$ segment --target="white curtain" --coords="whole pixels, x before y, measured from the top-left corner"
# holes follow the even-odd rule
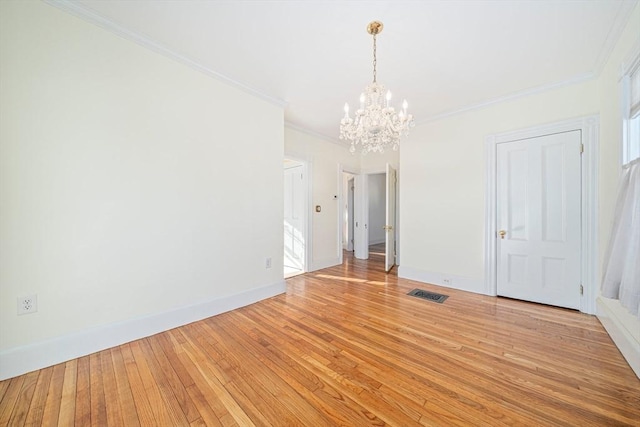
[[[605,260],[602,288],[602,295],[608,298],[619,299],[621,305],[640,318],[640,159],[636,159],[624,167],[618,195],[612,232]]]

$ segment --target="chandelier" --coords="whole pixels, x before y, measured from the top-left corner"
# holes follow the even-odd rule
[[[409,128],[414,126],[413,116],[407,113],[408,104],[405,99],[402,105],[402,109],[398,112],[390,105],[391,97],[391,91],[385,92],[385,87],[377,82],[376,36],[383,30],[383,24],[378,21],[372,21],[367,27],[367,32],[373,36],[373,82],[366,86],[365,90],[360,96],[360,107],[356,110],[354,118],[349,117],[349,104],[345,103],[344,110],[345,114],[340,123],[340,139],[351,142],[350,152],[355,153],[356,145],[360,144],[362,153],[375,152],[383,153],[385,148],[392,147],[393,151],[398,150],[401,136],[407,136]]]

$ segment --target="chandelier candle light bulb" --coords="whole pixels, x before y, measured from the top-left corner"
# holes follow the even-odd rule
[[[398,149],[401,136],[407,136],[409,128],[414,126],[413,116],[407,112],[409,104],[404,100],[401,110],[398,114],[390,104],[392,93],[388,90],[384,99],[382,95],[385,91],[385,87],[377,82],[376,35],[382,31],[383,24],[375,20],[368,25],[367,30],[373,37],[373,82],[365,87],[365,92],[360,95],[360,108],[356,111],[353,120],[349,115],[349,107],[347,102],[344,107],[345,115],[340,124],[340,139],[351,142],[350,152],[355,153],[357,144],[361,145],[361,150],[364,155],[370,152],[384,152],[385,148],[391,147],[394,151]]]

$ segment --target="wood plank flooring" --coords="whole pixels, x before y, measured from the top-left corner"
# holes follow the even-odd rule
[[[640,383],[595,317],[568,310],[500,298],[482,296],[404,280],[383,272],[382,257],[373,252],[369,261],[356,260],[346,253],[344,265],[290,278],[287,293],[250,306],[45,369],[0,382],[0,426],[44,425],[79,426],[413,426],[423,425],[462,426],[528,425],[533,426],[640,426]],[[449,295],[442,305],[405,295],[415,287]]]

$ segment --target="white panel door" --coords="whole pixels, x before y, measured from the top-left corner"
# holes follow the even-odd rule
[[[303,176],[303,166],[297,166],[284,170],[284,267],[290,269],[304,271],[305,249],[305,242],[303,230],[304,224],[304,199]]]
[[[385,271],[388,272],[392,269],[395,264],[396,260],[395,246],[396,246],[395,236],[396,208],[396,170],[388,164],[386,166],[386,207],[385,232]]]
[[[581,163],[580,159],[581,131],[578,130],[499,144],[497,148],[497,264],[497,295],[569,308],[578,309],[580,305],[581,259]]]

